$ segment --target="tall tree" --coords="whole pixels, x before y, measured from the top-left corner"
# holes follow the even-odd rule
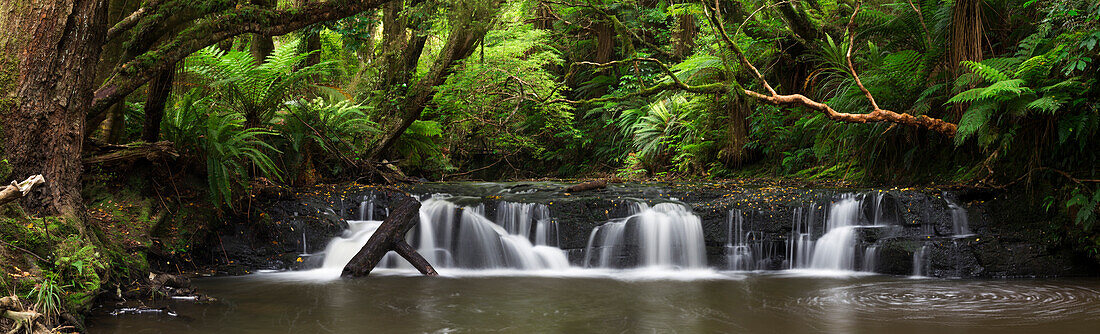
[[[47,179],[40,192],[32,193],[23,200],[34,213],[78,216],[81,208],[80,196],[81,154],[84,131],[84,113],[91,105],[96,63],[99,58],[106,28],[106,3],[98,0],[31,0],[27,1],[11,1],[0,3],[0,13],[6,13],[0,21],[0,62],[10,78],[16,78],[16,82],[4,83],[1,92],[7,101],[0,108],[2,118],[4,155],[13,165],[12,175],[18,178],[42,173]]]

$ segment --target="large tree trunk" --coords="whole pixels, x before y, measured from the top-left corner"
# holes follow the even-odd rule
[[[6,76],[16,81],[0,84],[0,92],[5,101],[0,106],[2,118],[3,154],[12,164],[14,177],[18,178],[41,173],[50,181],[38,192],[33,192],[23,200],[24,207],[36,214],[78,216],[81,210],[80,183],[82,168],[80,160],[84,131],[85,113],[91,106],[96,67],[105,33],[106,3],[99,0],[27,0],[0,2],[0,13],[4,13],[0,26],[0,60]]]
[[[274,47],[273,36],[266,34],[253,34],[250,49],[251,53],[257,64],[262,64],[273,51]],[[276,0],[252,0],[252,3],[263,8],[275,8],[276,4]]]

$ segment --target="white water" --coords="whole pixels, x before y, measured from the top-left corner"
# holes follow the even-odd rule
[[[858,215],[860,207],[860,202],[854,195],[845,195],[831,205],[826,223],[826,233],[816,241],[810,268],[815,269],[838,270],[855,270],[855,245],[856,227],[859,223]]]
[[[878,249],[878,245],[872,245],[868,246],[864,253],[863,261],[863,265],[861,266],[861,270],[867,272],[875,272],[877,265]]]
[[[686,206],[675,203],[661,203],[651,207],[643,203],[629,202],[629,217],[613,219],[592,230],[585,251],[584,268],[600,268],[595,270],[571,266],[564,251],[558,247],[558,228],[547,206],[539,204],[499,202],[494,213],[495,221],[486,217],[484,205],[460,207],[448,201],[449,196],[438,195],[422,200],[419,224],[408,235],[410,243],[441,272],[494,275],[499,273],[544,275],[578,271],[604,272],[616,268],[638,268],[630,270],[639,272],[680,271],[708,271],[701,219]],[[856,236],[859,229],[877,225],[860,226],[861,200],[875,200],[874,221],[878,222],[881,198],[848,194],[839,197],[826,209],[812,206],[796,209],[791,238],[787,246],[788,268],[808,269],[812,272],[845,274],[857,269],[873,273],[877,254],[877,246],[859,246]],[[725,252],[729,270],[764,270],[775,249],[767,249],[759,232],[752,231],[741,212],[733,209],[728,216],[728,236]],[[376,220],[352,220],[347,231],[327,244],[322,268],[299,274],[313,273],[319,278],[337,278],[342,269],[361,248],[381,222]],[[382,261],[377,270],[381,273],[399,269],[403,272],[413,270],[404,260],[391,252]],[[361,204],[359,218],[374,218],[374,205],[372,196]],[[825,234],[814,240],[815,223],[820,215]],[[857,255],[862,255],[862,261],[857,264]]]
[[[963,237],[972,235],[968,225],[968,217],[966,209],[953,202],[945,197],[945,199],[951,211],[954,237]]]
[[[912,276],[918,277],[922,277],[927,275],[927,263],[926,258],[928,250],[928,245],[922,245],[918,250],[914,252],[913,257],[913,265]]]
[[[765,236],[760,232],[745,227],[746,220],[741,210],[734,209],[729,212],[727,220],[728,236],[725,251],[728,269],[736,271],[747,271],[767,269],[767,261],[775,255],[773,244],[763,242]]]
[[[598,267],[607,268],[623,265],[622,260],[629,262],[631,256],[638,258],[635,267],[665,268],[706,268],[706,259],[701,220],[683,205],[674,203],[661,203],[651,207],[643,203],[633,203],[632,212],[638,212],[624,219],[614,219],[593,230],[586,251],[586,265],[592,265],[591,259],[596,258]]]

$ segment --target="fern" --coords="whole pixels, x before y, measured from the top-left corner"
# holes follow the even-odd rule
[[[959,122],[955,137],[955,141],[957,145],[961,145],[969,137],[983,128],[989,122],[997,104],[990,102],[982,102],[972,105],[964,114]]]
[[[968,68],[973,73],[978,75],[987,82],[996,82],[1010,79],[1009,78],[1008,74],[1004,73],[993,66],[973,61],[964,61],[960,63]]]

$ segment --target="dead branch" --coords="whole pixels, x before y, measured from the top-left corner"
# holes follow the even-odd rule
[[[956,124],[951,123],[924,115],[914,116],[907,113],[900,113],[880,108],[871,93],[863,84],[854,68],[851,58],[852,49],[854,44],[854,33],[852,29],[855,24],[855,18],[861,8],[862,0],[858,0],[846,29],[848,36],[849,45],[846,55],[848,68],[857,85],[871,104],[873,110],[869,113],[863,114],[844,113],[838,112],[826,104],[814,100],[800,94],[782,95],[778,94],[761,74],[757,68],[751,64],[740,48],[727,33],[719,17],[719,7],[709,7],[704,0],[703,5],[710,23],[719,31],[722,38],[738,57],[741,63],[765,88],[767,95],[747,89],[742,90],[746,95],[759,99],[774,105],[795,105],[822,112],[827,118],[838,121],[856,123],[888,122],[928,129],[942,134],[948,137],[954,137],[957,128]]]
[[[0,317],[14,321],[15,323],[8,334],[25,333],[31,333],[35,334],[52,332],[41,322],[43,317],[40,313],[25,308],[17,296],[0,297]]]
[[[88,165],[115,163],[131,163],[137,160],[142,159],[150,161],[155,161],[167,158],[176,158],[180,155],[176,152],[172,142],[164,141],[151,143],[139,142],[122,145],[101,145],[97,148],[98,154],[86,157],[82,159],[83,164]]]
[[[405,240],[406,233],[419,222],[420,202],[403,193],[394,191],[395,196],[399,196],[398,203],[393,211],[382,223],[362,248],[342,270],[342,277],[366,277],[391,249],[407,260],[425,276],[437,276],[438,274],[432,266],[412,247]]]
[[[12,201],[19,199],[25,196],[36,186],[45,183],[44,177],[41,174],[32,176],[21,182],[12,181],[10,185],[0,188],[0,206]]]

